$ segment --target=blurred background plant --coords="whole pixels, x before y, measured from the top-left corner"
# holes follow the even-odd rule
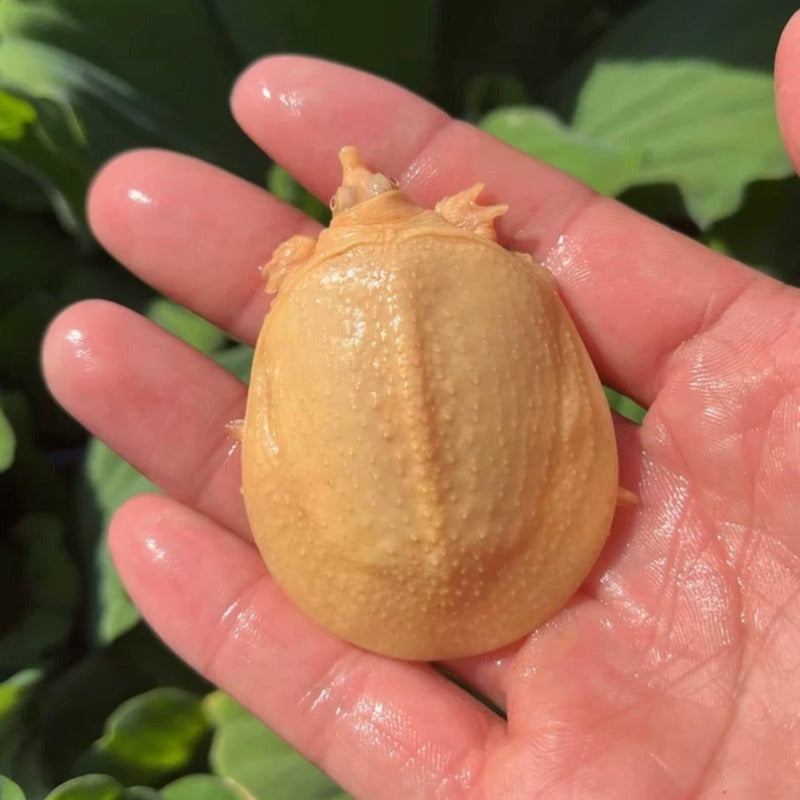
[[[254,148],[233,125],[226,100],[236,73],[259,55],[287,50],[333,58],[393,79],[530,153],[688,235],[791,283],[799,284],[800,188],[778,138],[770,73],[777,38],[796,5],[788,0],[649,0],[501,0],[467,8],[454,0],[334,4],[318,0],[185,0],[174,4],[151,0],[0,0],[0,510],[0,775],[0,800],[119,798],[343,798],[342,791],[220,691],[216,691],[173,656],[144,625],[120,584],[105,547],[105,528],[114,509],[129,496],[155,487],[66,416],[49,397],[40,380],[37,348],[48,320],[67,303],[87,296],[109,298],[141,311],[247,380],[250,349],[140,284],[98,248],[87,228],[83,204],[91,176],[104,160],[125,148],[156,145],[191,153],[240,174],[322,219],[327,210]],[[634,419],[644,410],[610,391],[611,403]]]

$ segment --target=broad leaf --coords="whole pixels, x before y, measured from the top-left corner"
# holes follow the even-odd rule
[[[90,651],[74,663],[53,674],[37,693],[38,724],[44,743],[46,762],[55,780],[64,780],[77,774],[98,770],[98,766],[89,767],[86,754],[102,736],[109,717],[130,698],[143,694],[160,685],[180,686],[201,693],[207,691],[207,685],[166,650],[142,624],[102,648]],[[85,763],[87,768],[78,768],[77,763]]]
[[[32,691],[41,679],[41,670],[29,668],[17,673],[0,684],[0,736],[10,727],[12,726],[28,700]]]
[[[98,616],[95,622],[95,634],[98,642],[104,644],[110,642],[131,629],[140,621],[141,615],[124,588],[107,546],[107,522],[104,535],[100,541],[96,554]],[[137,485],[141,481],[142,488],[146,488],[146,479],[137,473],[131,476],[131,486]],[[133,490],[131,496],[138,494],[139,490]]]
[[[108,718],[102,738],[95,743],[90,754],[81,759],[80,766],[85,769],[101,770],[126,783],[152,783],[185,769],[192,763],[209,730],[209,725],[200,702],[193,694],[177,689],[160,687],[127,700]]]
[[[154,322],[200,351],[204,353],[210,353],[220,348],[226,340],[225,334],[218,328],[211,323],[182,306],[164,298],[158,298],[151,302],[147,310],[147,316]]]
[[[745,185],[754,179],[783,177],[793,172],[777,129],[771,75],[752,70],[727,67],[704,61],[654,61],[646,62],[599,62],[581,92],[573,121],[574,129],[593,139],[624,147],[641,147],[646,151],[643,168],[631,184],[674,182],[679,186],[691,215],[702,228],[733,213],[741,204]]]
[[[144,787],[133,787],[127,788],[109,776],[100,774],[92,774],[78,777],[65,782],[48,794],[45,800],[159,800],[160,795],[157,791]]]
[[[283,740],[267,728],[256,718],[234,703],[212,695],[211,705],[216,716],[217,726],[210,753],[210,762],[216,774],[233,779],[242,785],[258,800],[293,800],[301,797],[305,800],[345,800],[348,796],[326,775],[296,752]]]
[[[216,690],[207,694],[203,699],[202,703],[205,714],[214,727],[220,727],[234,720],[248,716],[248,712],[228,694],[221,690]]]
[[[132,0],[98,4],[92,0],[0,0],[0,89],[30,107],[23,112],[19,105],[7,111],[9,137],[0,140],[0,152],[46,187],[67,224],[83,226],[83,196],[91,174],[108,156],[135,145],[162,145],[188,152],[252,177],[263,159],[233,124],[227,105],[227,94],[240,66],[202,0],[188,0],[179,4]]]
[[[20,783],[31,773],[30,766],[41,772],[38,749],[31,741],[32,737],[26,714],[26,709],[36,687],[41,679],[41,671],[33,669],[26,669],[12,676],[0,684],[0,774],[11,776]],[[0,800],[4,800],[5,796],[0,790]],[[6,786],[7,793],[13,791]]]
[[[541,109],[524,107],[496,110],[481,122],[484,128],[527,153],[548,162],[582,180],[599,192],[615,195],[632,186],[666,183],[678,185],[689,213],[702,228],[730,215],[741,205],[745,185],[759,178],[777,178],[791,173],[791,166],[781,143],[776,124],[770,75],[748,70],[727,68],[708,62],[674,61],[598,63],[581,91],[572,124],[567,127]]]
[[[582,82],[576,91],[570,125],[542,124],[546,112],[525,107],[497,110],[483,122],[490,130],[526,152],[553,163],[601,192],[616,194],[629,187],[669,183],[677,185],[691,218],[703,229],[735,212],[741,205],[745,186],[756,179],[776,179],[793,173],[779,137],[775,114],[770,60],[782,26],[791,13],[790,4],[781,0],[767,8],[747,0],[699,5],[689,0],[654,0],[628,17],[594,48],[588,60],[577,73]],[[617,175],[612,164],[598,171],[598,151],[620,160]]]
[[[0,800],[26,800],[25,795],[21,788],[15,783],[7,777],[0,775]]]
[[[543,109],[532,107],[512,107],[490,113],[482,122],[482,127],[493,135],[577,178],[601,193],[615,195],[634,182],[643,169],[645,154],[641,148],[616,145],[585,135],[564,125],[553,113]]]
[[[43,758],[40,743],[35,736],[30,720],[29,704],[34,696],[42,676],[41,671],[34,669],[26,669],[0,683],[0,773],[10,777],[33,797],[40,797],[46,792],[46,762]],[[0,798],[4,797],[0,791]]]
[[[0,141],[16,141],[22,139],[26,134],[27,129],[37,118],[36,110],[31,104],[0,89]]]
[[[125,591],[108,551],[106,533],[113,513],[125,501],[141,493],[157,491],[156,486],[99,440],[93,438],[88,445],[86,463],[86,478],[101,516],[104,535],[98,540],[96,552],[97,585],[96,637],[101,642],[110,642],[134,626],[140,620],[140,615]]]
[[[222,778],[213,775],[197,774],[183,777],[169,784],[161,789],[162,800],[253,800],[253,796],[237,782],[229,778]]]

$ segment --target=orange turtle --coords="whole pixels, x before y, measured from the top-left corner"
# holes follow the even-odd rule
[[[437,660],[489,651],[523,636],[563,607],[585,578],[606,541],[617,501],[618,463],[610,412],[595,370],[547,270],[525,254],[507,251],[496,242],[494,221],[507,207],[478,205],[481,184],[439,202],[433,211],[417,207],[386,177],[366,170],[353,147],[342,149],[343,181],[332,201],[333,219],[316,240],[297,235],[278,247],[265,269],[268,290],[278,293],[261,331],[254,357],[242,438],[243,496],[255,540],[274,579],[306,614],[344,639],[365,648],[399,658]]]

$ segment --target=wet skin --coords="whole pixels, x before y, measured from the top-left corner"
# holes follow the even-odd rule
[[[449,663],[447,667],[507,711],[504,721],[425,664],[394,661],[352,648],[308,622],[274,586],[252,545],[241,501],[238,453],[231,453],[224,423],[242,415],[246,387],[143,318],[106,302],[88,301],[69,308],[54,321],[44,344],[44,370],[53,393],[72,414],[165,489],[171,496],[135,498],[118,512],[111,530],[111,547],[127,588],[155,629],[187,661],[232,694],[360,798],[657,798],[793,796],[800,771],[800,685],[800,307],[799,293],[661,227],[457,121],[403,90],[369,76],[311,59],[277,56],[255,64],[238,82],[233,98],[234,116],[260,146],[326,200],[338,183],[336,151],[354,142],[368,162],[379,163],[423,207],[480,179],[511,208],[499,225],[501,241],[548,264],[604,381],[650,407],[642,427],[617,421],[622,484],[636,489],[641,502],[618,513],[611,539],[593,573],[568,607],[535,633],[497,653]],[[92,225],[101,242],[136,274],[246,341],[254,341],[268,304],[256,266],[289,234],[317,235],[318,226],[263,192],[210,166],[176,154],[149,151],[126,154],[108,165],[95,181],[88,204]],[[779,116],[789,154],[800,163],[800,20],[795,16],[782,37],[775,73]]]

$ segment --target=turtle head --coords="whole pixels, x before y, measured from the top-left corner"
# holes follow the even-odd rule
[[[331,199],[330,204],[334,219],[341,215],[345,215],[354,208],[383,195],[391,196],[391,200],[396,201],[404,197],[398,188],[397,182],[381,173],[373,173],[363,164],[356,148],[352,146],[347,146],[340,149],[339,156],[342,167],[342,179],[341,184]]]

